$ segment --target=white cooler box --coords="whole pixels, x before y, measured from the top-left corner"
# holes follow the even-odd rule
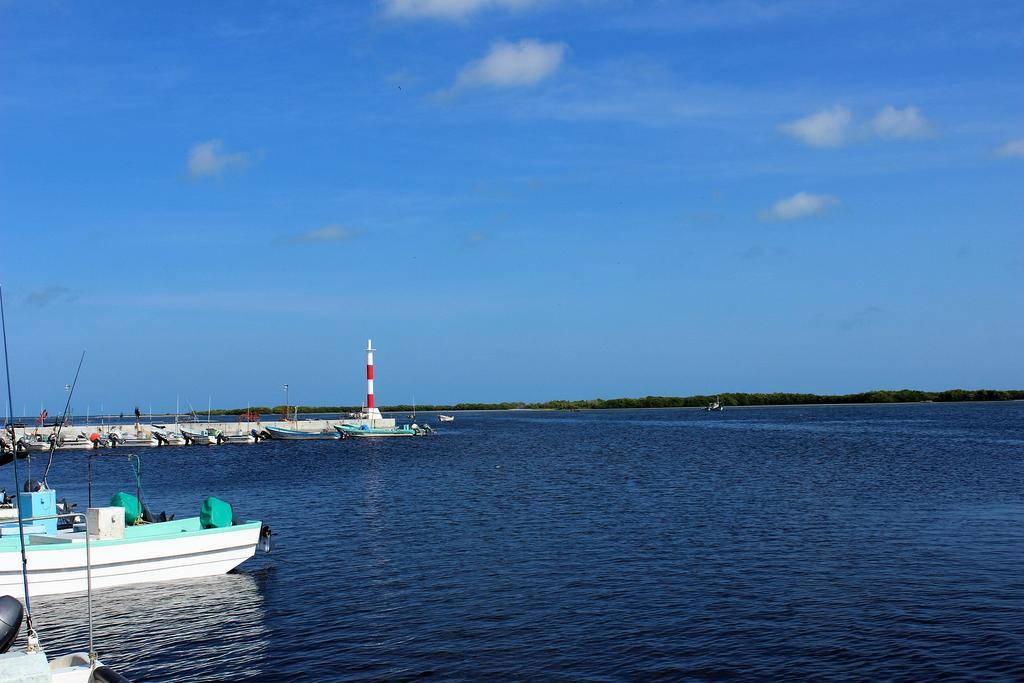
[[[104,507],[100,508],[88,508],[86,514],[87,531],[91,539],[99,540],[124,538],[125,532],[125,509],[120,507]]]

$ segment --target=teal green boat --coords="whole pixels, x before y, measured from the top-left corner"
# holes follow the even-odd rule
[[[343,438],[351,437],[358,438],[393,437],[422,436],[430,432],[429,427],[420,427],[416,425],[403,425],[390,428],[375,428],[365,424],[357,426],[340,424],[342,425],[335,425],[335,428]]]

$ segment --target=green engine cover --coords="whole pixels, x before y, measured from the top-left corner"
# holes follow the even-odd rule
[[[133,525],[138,521],[141,516],[141,507],[139,499],[135,496],[124,492],[119,492],[111,498],[110,506],[115,507],[120,507],[125,509],[125,525]]]
[[[232,526],[233,515],[232,506],[228,503],[214,497],[207,497],[204,501],[202,506],[200,518],[202,528],[224,528]]]

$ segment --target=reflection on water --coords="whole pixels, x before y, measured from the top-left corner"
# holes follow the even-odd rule
[[[236,573],[184,582],[139,585],[98,591],[93,595],[94,643],[100,658],[133,681],[188,681],[237,680],[259,674],[270,649],[261,585],[265,582],[268,569],[254,575]],[[74,651],[87,651],[87,597],[77,594],[73,596],[46,596],[33,599],[34,620],[44,646],[51,656]]]

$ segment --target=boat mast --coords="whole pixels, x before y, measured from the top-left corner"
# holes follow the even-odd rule
[[[27,557],[25,547],[25,534],[23,518],[23,512],[19,505],[18,520],[18,532],[22,565],[22,575],[25,598],[27,635],[28,639],[28,647],[30,651],[38,648],[38,637],[34,629],[32,615],[28,582],[28,576]],[[0,326],[2,332],[8,401],[10,407],[13,403],[10,376],[9,360],[6,333],[6,325],[3,301],[2,287],[0,287]],[[13,414],[9,414],[8,426],[12,439],[13,469],[16,483],[15,490],[20,486],[20,479],[18,471],[18,460],[14,438],[16,433],[13,418]],[[9,413],[14,412],[9,408]]]

